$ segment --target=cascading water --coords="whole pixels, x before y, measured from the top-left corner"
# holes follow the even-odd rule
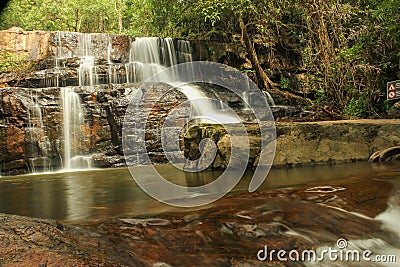
[[[84,145],[84,109],[79,95],[76,91],[76,87],[62,87],[60,92],[62,101],[63,113],[63,152],[64,150],[63,165],[64,169],[68,170],[73,169],[82,169],[91,168],[91,156],[86,155]],[[98,83],[97,66],[95,66],[95,58],[92,53],[92,41],[91,34],[77,34],[77,46],[73,52],[69,57],[78,56],[80,60],[80,65],[77,70],[79,86],[92,86]],[[59,43],[57,51],[57,58],[64,58],[63,50],[61,42],[62,33],[60,32],[58,36]]]
[[[121,82],[118,78],[118,76],[115,64],[114,65],[111,59],[111,54],[113,50],[112,45],[112,41],[110,37],[108,38],[107,55],[108,74],[108,83],[110,84],[114,84],[121,83]]]
[[[263,91],[264,94],[266,98],[268,103],[271,107],[276,106],[276,104],[270,93],[266,91]]]
[[[153,75],[164,69],[164,66],[162,66],[162,61],[160,53],[160,38],[154,37],[148,38],[137,38],[131,45],[130,53],[129,58],[129,62],[125,66],[126,69],[127,83],[131,83],[142,82],[146,80]]]
[[[232,113],[221,108],[225,105],[219,101],[217,103],[222,107],[216,110],[214,102],[209,99],[202,90],[200,86],[196,85],[188,84],[183,85],[178,85],[177,88],[191,101],[191,105],[194,112],[194,119],[199,122],[216,123],[220,122],[227,123],[236,123],[240,122]],[[212,119],[208,119],[211,117]]]
[[[45,131],[45,127],[43,122],[42,111],[40,106],[37,102],[37,97],[35,97],[31,94],[29,101],[26,101],[25,105],[27,106],[27,113],[28,125],[26,129],[27,133],[27,137],[29,141],[30,146],[27,152],[29,168],[29,172],[35,173],[41,171],[50,171],[51,167],[51,163],[48,156],[50,151],[50,143]]]
[[[58,136],[56,127],[51,127],[50,139],[46,135],[47,128],[35,122],[40,120],[40,105],[30,105],[29,112],[30,120],[28,136],[34,141],[28,159],[31,172],[49,170],[44,160],[49,153],[50,165],[54,169],[61,164],[64,169],[81,169],[90,168],[92,164],[90,152],[96,154],[96,165],[98,158],[104,152],[96,142],[103,141],[104,136],[108,134],[107,123],[115,123],[113,118],[107,122],[110,112],[117,110],[103,110],[93,115],[93,107],[99,104],[98,92],[106,88],[135,87],[128,83],[142,83],[155,74],[171,66],[192,61],[191,45],[188,41],[169,38],[152,37],[135,39],[125,36],[101,34],[89,34],[65,32],[56,32],[52,40],[52,50],[54,54],[54,63],[53,67],[40,72],[39,76],[44,77],[39,87],[54,87],[59,91],[62,107],[62,138]],[[173,68],[168,74],[164,73],[160,80],[170,85],[183,94],[190,102],[195,121],[212,123],[223,122],[234,123],[238,122],[222,99],[214,89],[210,91],[205,87],[184,82],[192,80],[193,70],[187,63],[187,69],[178,73],[182,68]],[[55,101],[47,98],[43,103],[47,109],[51,109],[57,112]],[[118,141],[117,133],[113,133],[112,141],[114,146]],[[101,137],[93,136],[100,130]],[[137,125],[140,121],[135,121],[135,127],[139,129]],[[100,101],[108,101],[107,96]],[[46,115],[46,120],[53,116]],[[214,97],[208,97],[214,92]],[[142,106],[142,101],[137,104]],[[104,128],[92,128],[101,126]],[[86,119],[85,114],[89,115]]]
[[[137,38],[131,46],[130,57],[130,62],[126,64],[127,82],[142,82],[166,68],[177,64],[192,61],[191,51],[189,42],[182,40],[176,40],[177,50],[175,47],[175,41],[171,38],[160,39],[162,38],[150,37],[152,38]],[[191,102],[196,119],[203,122],[216,123],[216,121],[207,119],[211,116],[222,122],[235,123],[239,121],[231,114],[215,107],[215,105],[206,95],[198,85],[186,84],[180,84],[179,81],[182,75],[191,75],[191,70],[187,68],[186,73],[178,73],[178,68],[170,70],[167,77],[163,72],[164,77],[160,77],[160,80],[166,82],[175,87],[185,95]],[[219,106],[224,107],[223,102]]]
[[[184,40],[178,40],[178,62],[191,62],[192,60],[192,51],[190,45],[190,43]]]
[[[79,86],[91,86],[99,84],[99,80],[97,72],[97,67],[95,64],[95,58],[92,54],[92,47],[91,45],[92,41],[91,34],[79,34],[79,41],[82,45],[80,53],[80,65],[78,69]]]
[[[74,91],[74,88],[69,87],[61,88],[63,107],[63,118],[64,126],[63,130],[64,138],[64,169],[78,169],[91,168],[91,156],[85,156],[83,152],[82,144],[84,121],[84,111],[82,107],[82,103],[80,98],[78,94]]]
[[[158,73],[168,67],[178,64],[192,61],[192,57],[190,48],[190,44],[188,41],[180,40],[175,41],[171,38],[162,39],[157,37],[147,37],[145,38],[137,38],[131,45],[129,58],[129,62],[125,64],[126,74],[128,83],[143,82],[155,74]],[[177,82],[182,74],[179,74],[177,69],[173,69],[168,77],[162,77],[162,80],[166,81]],[[176,48],[175,42],[178,44]]]
[[[98,84],[98,77],[96,69],[96,67],[94,64],[94,57],[90,56],[85,56],[81,58],[81,61],[80,66],[78,70],[79,82],[79,86],[92,86]]]

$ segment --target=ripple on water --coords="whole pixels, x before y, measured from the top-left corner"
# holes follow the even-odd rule
[[[321,186],[317,186],[310,188],[306,189],[305,192],[314,193],[331,193],[335,192],[342,191],[346,190],[346,188],[342,187],[326,185],[327,186],[322,185]]]

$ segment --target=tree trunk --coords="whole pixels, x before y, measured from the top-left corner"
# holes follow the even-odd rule
[[[248,54],[252,65],[256,73],[256,75],[259,81],[259,86],[265,89],[269,89],[273,86],[277,86],[277,84],[273,83],[269,78],[262,68],[259,62],[258,57],[255,50],[253,45],[247,33],[246,27],[243,20],[241,16],[239,18],[239,23],[242,33],[242,40],[244,43]]]
[[[279,95],[285,99],[290,100],[290,102],[305,103],[310,104],[311,102],[310,100],[297,95],[290,92],[280,90],[279,85],[271,81],[270,79],[262,68],[259,62],[257,54],[254,48],[253,44],[248,35],[245,24],[242,17],[239,15],[239,23],[242,33],[242,42],[244,43],[248,55],[252,65],[256,73],[257,78],[259,82],[258,86],[262,89],[269,91],[270,93]]]
[[[115,1],[114,4],[115,9],[118,14],[118,26],[119,32],[121,35],[123,28],[123,24],[122,11],[122,7],[121,7],[117,5],[122,5],[118,2],[120,1]]]

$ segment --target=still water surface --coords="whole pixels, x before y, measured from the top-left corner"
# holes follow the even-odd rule
[[[48,218],[71,222],[104,220],[110,217],[125,214],[132,216],[153,216],[163,212],[184,210],[160,203],[143,192],[137,185],[126,168],[120,169],[108,169],[73,172],[40,174],[10,177],[0,177],[0,212],[43,218]],[[293,187],[315,182],[354,177],[363,177],[372,175],[383,171],[376,166],[365,162],[276,169],[272,169],[267,178],[259,190]],[[169,165],[158,165],[157,170],[170,181],[180,185],[197,186],[210,182],[219,176],[220,172],[190,173],[182,172]],[[247,171],[244,177],[231,193],[242,193],[247,192],[248,185],[251,178],[251,171]]]

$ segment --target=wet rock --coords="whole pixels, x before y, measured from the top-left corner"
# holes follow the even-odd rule
[[[290,119],[294,120],[292,119],[300,118],[306,115],[308,113],[303,110],[297,107],[293,106],[276,105],[274,106],[270,106],[272,112],[275,119],[275,120]]]
[[[368,159],[372,153],[380,149],[400,145],[400,120],[358,120],[353,121],[314,122],[302,123],[276,123],[276,148],[273,162],[273,166],[291,166],[320,163],[348,162]],[[185,149],[185,156],[190,159],[195,159],[200,153],[199,140],[212,137],[216,139],[218,150],[215,158],[211,166],[216,169],[226,167],[230,159],[239,164],[244,160],[251,166],[257,166],[260,161],[260,139],[256,124],[246,124],[246,129],[248,133],[250,156],[249,160],[243,158],[247,145],[243,136],[235,135],[236,140],[232,142],[223,127],[218,125],[198,125],[202,129],[200,137],[192,140],[186,138]],[[263,153],[271,154],[274,150],[273,136],[267,129],[266,136],[261,137],[266,141],[267,146]],[[235,145],[240,152],[232,159],[231,150],[231,144]],[[261,162],[265,165],[266,161]]]
[[[58,223],[54,221],[42,219],[36,219],[12,215],[0,214],[1,227],[0,234],[2,242],[0,242],[0,265],[3,266],[131,266],[141,264],[138,260],[125,254],[116,255],[112,243],[101,237],[101,235],[94,235],[95,231],[89,230],[85,227],[72,227]]]
[[[125,158],[121,155],[114,155],[117,153],[113,152],[115,153],[110,153],[110,155],[98,154],[93,155],[92,158],[94,167],[101,168],[121,167],[125,166]]]
[[[3,95],[2,99],[1,112],[2,114],[6,114],[11,117],[24,117],[26,114],[26,108],[23,104],[20,98],[19,99],[17,95],[13,95],[11,94],[15,92],[10,91],[4,94]]]
[[[12,125],[11,125],[7,128],[6,135],[6,139],[5,141],[7,149],[7,155],[4,159],[16,159],[23,158],[25,155],[25,150],[24,146],[25,142],[25,136],[24,132],[20,129]]]
[[[155,263],[151,266],[156,267],[173,267],[173,266],[164,262],[158,262],[156,263]]]
[[[395,119],[400,119],[400,102],[397,102],[389,109],[388,114],[389,117]]]
[[[198,139],[200,137],[201,133],[201,129],[197,126],[192,126],[194,127],[190,127],[186,132],[184,136],[186,139],[191,140]]]
[[[200,215],[196,213],[192,214],[189,214],[183,217],[183,220],[188,223],[189,222],[191,222],[199,219],[200,217]]]
[[[170,223],[168,220],[156,218],[147,218],[145,219],[120,219],[122,222],[133,225],[140,225],[144,227],[149,225],[150,226],[164,226],[170,224]]]

